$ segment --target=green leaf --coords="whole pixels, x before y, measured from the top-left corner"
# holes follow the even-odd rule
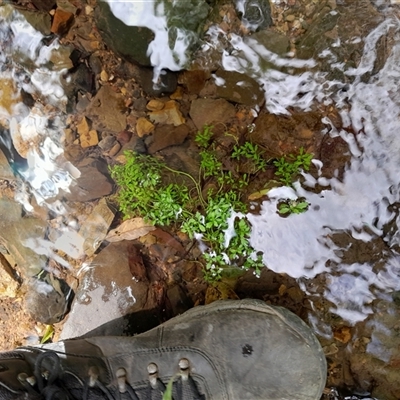
[[[46,329],[44,334],[40,342],[40,344],[43,344],[50,340],[54,334],[54,329],[53,325],[46,325]]]
[[[162,400],[172,400],[173,383],[175,378],[175,377],[174,375],[169,381],[166,387],[166,389],[164,393],[163,394]]]

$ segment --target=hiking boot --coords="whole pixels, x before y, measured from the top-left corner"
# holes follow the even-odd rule
[[[12,352],[0,354],[0,399],[34,398],[57,399],[161,399],[169,381],[172,388],[172,398],[176,400],[212,399],[261,400],[319,400],[325,385],[326,375],[326,361],[320,345],[308,326],[298,317],[284,308],[269,306],[259,300],[225,300],[194,308],[145,333],[132,337],[99,337],[68,340],[52,344],[19,348]]]

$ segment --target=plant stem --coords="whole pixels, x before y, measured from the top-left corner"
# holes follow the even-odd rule
[[[190,179],[191,179],[194,184],[200,200],[202,204],[203,207],[206,207],[206,203],[202,195],[201,189],[199,183],[189,174],[185,172],[181,171],[175,170],[165,165],[164,168],[170,171],[171,172],[188,177]]]

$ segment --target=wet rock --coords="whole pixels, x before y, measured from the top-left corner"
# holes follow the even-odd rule
[[[362,324],[357,327],[353,336],[353,340],[348,344],[348,352],[351,372],[353,377],[356,381],[356,387],[369,392],[372,398],[393,400],[398,399],[400,395],[400,383],[398,378],[400,362],[400,339],[398,334],[399,326],[400,309],[395,304],[382,300],[376,306],[376,310],[371,316],[366,324]]]
[[[170,146],[179,145],[183,143],[188,135],[190,130],[188,126],[184,124],[177,127],[174,127],[166,125],[162,126],[156,128],[153,134],[146,142],[150,154],[153,154],[157,152]]]
[[[64,155],[67,160],[72,162],[76,162],[80,160],[83,156],[84,155],[84,151],[80,145],[78,144],[70,144],[72,145],[68,145],[65,149]]]
[[[180,77],[179,82],[187,87],[189,94],[199,94],[204,87],[206,82],[207,75],[205,71],[201,70],[192,70],[188,71],[184,71]]]
[[[154,314],[158,308],[156,293],[160,294],[161,287],[152,286],[149,282],[147,272],[139,251],[131,241],[123,241],[116,243],[112,243],[103,249],[95,258],[82,279],[68,318],[64,325],[61,335],[61,339],[65,339],[80,336],[96,329],[97,334],[108,335],[112,334],[116,335],[133,334],[137,331],[137,326],[145,324],[149,320],[154,321]],[[142,320],[137,320],[136,313],[141,313]]]
[[[265,112],[260,114],[255,121],[255,128],[248,136],[250,141],[259,145],[266,149],[270,156],[278,157],[283,155],[297,152],[300,147],[304,147],[307,152],[316,153],[319,148],[322,138],[322,130],[324,126],[321,121],[322,116],[316,112],[296,113],[290,116],[281,116],[270,114]]]
[[[16,265],[23,276],[31,276],[41,271],[45,267],[46,257],[37,253],[37,244],[44,238],[46,226],[45,221],[30,217],[22,217],[23,213],[21,205],[10,199],[0,197],[0,244],[1,252],[5,254],[11,265]]]
[[[64,291],[66,290],[65,283],[50,275],[46,275],[40,279],[34,278],[29,280],[25,302],[26,309],[34,320],[46,324],[53,324],[58,322],[63,318],[67,311],[68,304]]]
[[[155,127],[152,123],[145,118],[143,117],[139,117],[136,124],[136,132],[140,138],[147,135],[154,131]]]
[[[150,66],[151,65],[149,57],[147,54],[148,45],[154,38],[154,34],[150,29],[143,27],[139,27],[127,26],[119,19],[113,15],[107,2],[99,2],[96,7],[94,14],[98,28],[100,31],[107,46],[118,54],[124,57],[127,61],[137,63],[146,66]]]
[[[65,11],[59,8],[57,8],[54,16],[51,28],[51,32],[56,34],[60,36],[64,36],[69,30],[74,20],[74,14],[70,12]]]
[[[96,94],[87,110],[87,114],[92,120],[93,128],[101,131],[105,129],[114,132],[120,132],[126,128],[126,115],[124,114],[125,106],[123,97],[119,94],[113,91],[110,86],[106,85],[101,87],[97,94]]]
[[[31,26],[45,36],[50,35],[51,31],[51,18],[49,12],[34,11],[19,9],[19,11],[26,19]]]
[[[71,52],[72,52],[72,48],[67,46],[61,46],[57,49],[53,49],[50,56],[50,61],[53,65],[52,66],[52,70],[57,71],[66,70],[64,69],[70,70],[73,66],[73,64],[70,58]]]
[[[192,142],[189,140],[178,146],[173,146],[163,149],[162,152],[165,161],[169,167],[175,170],[186,172],[192,176],[197,176],[200,166],[198,147]],[[189,188],[193,188],[193,182],[188,178],[181,176],[178,179],[178,183],[184,184]]]
[[[0,149],[0,179],[9,180],[15,180],[16,178],[12,170],[6,157],[2,151]]]
[[[71,74],[71,80],[73,83],[75,91],[79,90],[85,93],[95,94],[94,72],[84,63],[80,63],[74,70]]]
[[[108,171],[107,163],[102,160],[89,157],[79,162],[76,166],[82,174],[76,181],[76,185],[70,187],[70,193],[67,193],[65,197],[71,201],[84,202],[94,200],[111,194],[113,190],[113,184]]]
[[[41,11],[44,11],[49,12],[56,4],[56,0],[32,0],[32,2],[37,9]]]
[[[281,56],[283,56],[288,52],[290,48],[290,44],[289,40],[287,36],[281,33],[275,31],[269,30],[264,30],[257,32],[252,35],[245,38],[245,42],[250,42],[255,40],[269,50]]]
[[[320,156],[324,163],[324,167],[322,171],[323,176],[330,178],[337,176],[340,178],[342,177],[347,165],[350,163],[351,158],[351,154],[349,150],[349,146],[347,142],[339,136],[333,137],[329,135],[325,135],[322,141],[320,149]]]
[[[269,0],[244,0],[244,2],[237,2],[238,11],[242,13],[242,21],[246,28],[253,31],[264,29],[272,25],[271,8]]]
[[[56,0],[57,4],[57,9],[60,9],[66,12],[73,13],[71,14],[76,14],[77,10],[78,10],[76,6],[72,4],[69,0]]]
[[[114,213],[107,204],[106,199],[101,199],[90,214],[86,219],[79,230],[79,234],[84,238],[83,249],[87,256],[92,256],[106,237],[108,230],[114,218]]]
[[[209,125],[221,123],[227,123],[231,121],[235,116],[235,108],[232,104],[227,101],[223,99],[197,99],[192,102],[190,109],[190,116],[198,129],[202,129],[205,125]]]
[[[265,102],[264,93],[257,82],[252,78],[244,74],[239,73],[235,71],[226,71],[220,70],[215,73],[215,79],[217,84],[216,89],[216,96],[232,102],[246,105],[251,107],[260,106]]]
[[[329,71],[331,76],[328,79],[337,78],[343,78],[343,72],[347,69],[357,67],[360,61],[363,53],[364,40],[352,40],[356,37],[363,38],[369,33],[381,22],[383,18],[374,7],[369,0],[363,0],[355,2],[350,0],[345,0],[339,4],[333,13],[330,6],[326,6],[321,9],[308,28],[306,33],[296,45],[297,52],[297,56],[304,59],[313,58],[320,62],[320,68],[325,71]],[[342,67],[333,71],[331,65],[333,63],[343,63]],[[330,57],[321,57],[322,52],[328,49],[331,53]],[[335,44],[340,42],[340,47]]]
[[[173,72],[166,70],[159,78],[156,84],[153,81],[154,74],[152,69],[146,68],[140,68],[139,73],[139,80],[142,87],[145,92],[150,96],[158,97],[163,94],[170,94],[175,92],[177,85],[177,74]]]
[[[185,123],[185,119],[179,109],[178,103],[172,100],[166,102],[164,106],[161,110],[157,110],[149,113],[149,117],[153,122],[161,124],[170,124],[176,126],[181,125]]]

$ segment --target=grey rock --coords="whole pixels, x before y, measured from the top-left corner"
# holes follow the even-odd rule
[[[32,217],[23,217],[22,206],[14,201],[6,198],[0,198],[0,247],[11,259],[13,263],[17,265],[20,272],[23,276],[31,276],[38,273],[44,268],[46,261],[46,257],[35,252],[36,243],[44,238],[46,225],[45,221],[40,220]]]
[[[110,209],[105,199],[101,199],[90,214],[83,223],[78,233],[84,238],[83,249],[87,256],[92,256],[106,237],[108,230],[114,218],[114,211]]]
[[[230,71],[218,70],[215,75],[223,80],[224,83],[216,86],[216,96],[227,100],[233,102],[246,105],[251,107],[260,106],[265,102],[264,94],[259,85],[255,80],[247,75],[239,73],[235,71]]]
[[[100,159],[91,158],[90,157],[79,162],[76,166],[82,174],[76,181],[76,185],[70,187],[70,193],[67,193],[65,197],[70,201],[84,202],[94,200],[111,194],[113,190],[113,184],[110,176],[108,172],[107,163]]]
[[[356,41],[352,39],[356,36],[364,39],[369,33],[381,23],[384,18],[373,5],[370,0],[351,1],[353,0],[344,0],[337,4],[337,7],[333,13],[330,6],[321,7],[321,8],[304,35],[296,45],[297,53],[297,57],[304,59],[313,58],[319,62],[319,69],[328,72],[327,79],[333,80],[334,79],[346,80],[349,78],[343,73],[348,69],[357,67],[361,60],[365,43],[364,40]],[[377,64],[384,65],[387,55],[383,45],[384,40],[377,43],[377,53],[379,54],[372,73],[376,73],[379,68]],[[321,52],[328,49],[331,53],[331,57],[320,57]],[[343,66],[339,69],[331,66],[332,63],[342,63]],[[336,45],[340,42],[340,46]]]
[[[94,13],[97,26],[101,33],[108,47],[123,57],[128,61],[138,63],[145,66],[150,66],[150,60],[147,54],[147,49],[149,44],[154,38],[154,34],[150,29],[142,27],[127,26],[119,19],[114,16],[110,9],[110,7],[107,2],[99,1]]]
[[[19,11],[26,19],[29,24],[35,29],[40,32],[45,36],[50,35],[51,31],[51,17],[48,12],[38,11],[34,11],[19,9]]]
[[[173,72],[169,71],[164,71],[164,74],[160,75],[159,80],[155,85],[153,79],[153,70],[148,68],[140,68],[139,73],[139,80],[141,85],[143,89],[149,96],[153,96],[157,97],[163,94],[168,94],[172,93],[176,90],[177,84],[177,74]]]
[[[271,8],[269,0],[245,0],[243,4],[243,9],[238,10],[243,13],[242,20],[245,26],[249,29],[253,31],[264,29],[272,25]]]
[[[3,152],[0,149],[0,179],[8,180],[12,180],[12,181],[16,180],[16,177],[15,177],[7,159]]]
[[[101,140],[98,144],[98,145],[104,152],[108,152],[114,145],[116,143],[116,139],[114,136],[110,135],[111,136],[107,136]]]
[[[288,52],[290,48],[290,44],[289,40],[287,36],[281,33],[275,31],[269,30],[263,30],[258,32],[257,32],[252,35],[245,38],[245,42],[250,42],[256,40],[260,44],[261,44],[266,48],[272,52],[277,54],[283,56]]]
[[[223,99],[197,99],[192,102],[189,114],[198,130],[203,129],[204,125],[210,125],[218,123],[227,123],[232,120],[235,116],[235,108],[232,104],[227,101]]]
[[[64,283],[51,275],[47,275],[40,279],[32,278],[28,281],[27,293],[25,299],[25,305],[26,309],[34,320],[46,324],[53,324],[59,322],[63,318],[67,311],[68,302],[67,299],[71,292],[66,287]],[[62,291],[66,289],[66,294]]]

